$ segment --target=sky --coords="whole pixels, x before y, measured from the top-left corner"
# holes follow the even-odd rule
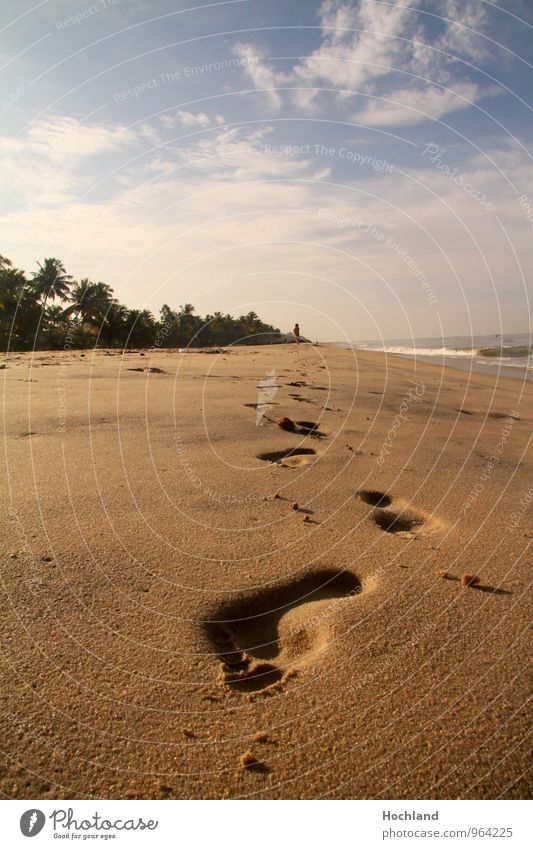
[[[192,302],[199,313],[253,311],[286,332],[298,321],[304,336],[325,341],[528,332],[531,328],[533,217],[532,120],[533,0],[344,0],[229,0],[210,3],[176,0],[43,0],[3,0],[0,12],[0,131],[1,253],[30,273],[44,257],[60,257],[73,277],[107,282],[127,306],[153,310]]]

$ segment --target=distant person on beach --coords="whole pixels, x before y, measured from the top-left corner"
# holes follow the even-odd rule
[[[294,327],[293,332],[296,342],[298,346],[300,342],[300,330],[299,325],[297,322]]]

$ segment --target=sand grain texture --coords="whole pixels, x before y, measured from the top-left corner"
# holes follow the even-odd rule
[[[531,430],[533,415],[531,384],[411,363],[392,356],[301,345],[182,354],[170,351],[122,356],[121,352],[23,354],[4,359],[4,436],[2,508],[2,792],[5,798],[521,798],[531,793],[527,664],[528,595],[531,576],[531,511],[519,507],[532,482]],[[280,383],[270,404],[264,406],[257,386],[275,368]],[[407,414],[382,452],[403,400],[410,397]],[[476,575],[480,582],[461,588],[462,575]],[[296,423],[293,433],[276,425],[284,417]]]

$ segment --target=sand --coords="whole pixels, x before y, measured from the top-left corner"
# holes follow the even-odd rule
[[[3,360],[5,444],[2,497],[2,795],[7,798],[521,798],[531,794],[527,662],[529,611],[526,596],[532,568],[532,386],[517,380],[461,372],[374,353],[301,345],[180,354],[176,351],[14,354]],[[294,432],[277,426],[284,416],[297,423]]]

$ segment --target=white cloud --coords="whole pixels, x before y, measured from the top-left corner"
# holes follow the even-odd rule
[[[195,149],[201,158],[200,169],[215,170],[222,179],[236,180],[259,179],[272,177],[277,179],[300,176],[309,170],[313,163],[308,159],[303,159],[298,156],[273,151],[268,139],[272,131],[272,127],[262,127],[244,133],[237,128],[232,128],[220,131],[215,136],[201,139]]]
[[[278,153],[269,146],[273,128],[214,128],[210,135],[193,136],[187,146],[170,144],[123,170],[120,183],[114,179],[110,198],[97,200],[83,195],[87,184],[63,186],[65,170],[63,159],[45,159],[47,171],[41,173],[40,191],[28,192],[22,204],[3,214],[3,250],[19,266],[30,268],[38,257],[60,255],[71,274],[105,280],[115,287],[120,298],[131,305],[172,303],[190,299],[203,309],[195,294],[205,282],[225,276],[266,275],[269,298],[284,300],[290,280],[290,297],[335,313],[341,322],[352,322],[349,299],[336,307],[329,294],[337,283],[390,322],[389,336],[397,316],[387,284],[409,305],[410,313],[426,320],[431,309],[406,263],[369,232],[349,222],[361,221],[391,235],[425,273],[445,310],[450,291],[450,317],[454,319],[460,294],[454,272],[469,292],[482,292],[487,285],[487,270],[470,236],[472,230],[504,291],[519,285],[519,271],[493,215],[485,212],[466,190],[421,154],[413,173],[421,186],[396,170],[385,175],[360,168],[342,184],[329,182],[329,159]],[[527,262],[531,230],[503,178],[478,155],[464,163],[465,180],[496,203],[497,212],[511,232],[515,249]],[[525,157],[514,157],[508,147],[494,153],[503,163],[507,174],[519,185],[527,172]],[[11,151],[13,174],[23,173],[29,159],[23,136],[18,153]],[[228,308],[229,292],[216,292],[205,309]],[[243,283],[241,294],[253,301],[253,284]],[[95,139],[111,128],[93,126]],[[321,207],[331,211],[334,217],[319,216]],[[131,150],[137,152],[139,141],[134,135]],[[448,158],[453,166],[456,151],[451,151]]]
[[[315,51],[295,64],[291,72],[282,72],[265,63],[265,54],[252,44],[240,44],[237,48],[238,56],[256,58],[254,63],[246,63],[245,70],[257,88],[268,89],[269,102],[275,110],[282,106],[282,97],[278,86],[301,87],[291,93],[290,100],[299,110],[312,113],[320,107],[327,110],[332,101],[330,87],[340,94],[334,101],[336,110],[353,113],[357,93],[370,94],[392,99],[399,97],[412,111],[386,106],[387,118],[381,122],[374,107],[363,107],[363,119],[376,113],[375,125],[419,123],[426,117],[440,117],[465,106],[455,94],[465,92],[473,102],[483,95],[483,91],[467,79],[465,67],[458,60],[480,61],[486,50],[482,37],[486,23],[485,11],[476,0],[446,0],[435,5],[435,13],[428,17],[416,9],[415,0],[405,0],[400,4],[366,2],[347,3],[340,0],[325,0],[319,11],[322,31],[322,43]],[[438,92],[431,83],[433,79],[451,90]],[[406,86],[397,85],[402,74]]]
[[[160,121],[163,126],[169,128],[173,128],[176,124],[176,117],[171,114],[165,114],[160,117]]]
[[[390,92],[386,98],[378,98],[370,102],[354,116],[354,120],[374,127],[412,125],[421,123],[429,118],[438,119],[452,112],[468,108],[476,101],[479,91],[478,87],[474,84],[462,84],[450,89],[428,88],[424,91],[409,89],[400,89]]]
[[[195,113],[182,110],[178,110],[177,116],[182,126],[204,127],[209,126],[211,122],[209,116],[204,112],[199,112]]]
[[[174,128],[178,123],[182,126],[187,127],[207,127],[213,124],[218,125],[223,125],[226,121],[223,115],[217,113],[211,116],[204,112],[194,112],[183,110],[178,110],[173,114],[163,115],[160,120],[163,125],[168,128]]]
[[[0,137],[0,175],[3,185],[9,187],[8,193],[20,202],[27,202],[38,198],[39,204],[52,205],[66,202],[75,199],[76,188],[80,183],[79,170],[89,162],[91,158],[103,154],[116,153],[138,146],[144,134],[143,129],[136,132],[120,125],[110,126],[85,124],[73,118],[64,116],[55,116],[37,121],[29,127],[25,135]]]
[[[120,150],[136,141],[135,132],[121,125],[115,125],[111,127],[84,124],[74,118],[63,116],[57,116],[50,118],[45,118],[31,125],[23,139],[12,137],[0,137],[0,153],[24,152],[29,155],[44,157],[49,161],[63,164],[102,153]]]
[[[358,89],[370,80],[389,74],[392,63],[405,55],[409,48],[399,38],[408,36],[412,26],[411,0],[407,0],[399,6],[364,3],[357,5],[339,3],[334,0],[326,0],[320,11],[323,39],[320,47],[294,67],[297,79],[309,82],[320,82],[340,88]]]
[[[448,19],[444,32],[437,41],[436,45],[439,49],[448,51],[455,56],[461,56],[474,62],[480,62],[487,54],[486,40],[482,37],[487,23],[486,7],[477,0],[445,0],[444,4],[437,7],[443,17]]]
[[[270,104],[275,110],[280,108],[282,101],[277,88],[285,77],[266,64],[266,54],[256,46],[242,43],[239,43],[234,46],[233,53],[241,59],[242,65],[257,89],[262,91]]]

